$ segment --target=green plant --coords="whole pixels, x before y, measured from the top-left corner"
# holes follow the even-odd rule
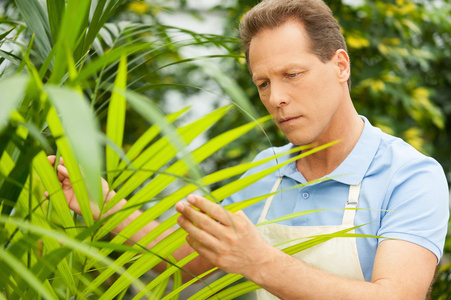
[[[163,85],[174,86],[178,84],[157,81],[161,76],[157,71],[166,67],[188,62],[177,55],[177,50],[187,45],[208,43],[229,50],[227,43],[236,43],[236,39],[220,36],[204,35],[155,23],[150,25],[130,24],[122,26],[106,23],[126,1],[86,0],[46,1],[44,7],[39,0],[18,0],[6,4],[2,25],[5,30],[0,39],[1,45],[18,46],[21,51],[2,51],[3,74],[0,83],[2,98],[0,114],[0,243],[0,299],[47,299],[94,298],[104,299],[123,298],[132,285],[140,291],[135,297],[162,298],[169,280],[173,276],[173,292],[165,297],[175,299],[182,288],[180,276],[183,267],[195,254],[177,262],[170,255],[185,242],[185,233],[179,229],[150,249],[144,248],[161,233],[176,224],[176,216],[169,217],[138,243],[131,245],[123,244],[147,223],[158,218],[189,193],[200,190],[213,201],[219,201],[278,168],[283,164],[242,179],[235,179],[238,175],[265,161],[243,164],[204,175],[199,164],[221,148],[270,119],[266,116],[227,130],[203,143],[193,151],[187,147],[194,139],[219,122],[235,105],[224,106],[186,125],[177,125],[187,108],[166,116],[150,97],[141,93]],[[46,156],[54,152],[63,157],[83,216],[82,221],[70,211],[55,171]],[[222,290],[241,277],[237,275],[227,275],[198,293],[193,299],[203,299],[222,289],[221,298],[228,299],[258,288],[254,283],[247,282]],[[123,143],[127,112],[131,110],[150,125],[124,152]],[[119,234],[106,241],[108,233],[134,211],[150,203],[155,204]],[[96,221],[91,210],[93,203],[105,212],[123,198],[128,198],[127,205],[117,213]],[[168,270],[149,283],[141,281],[141,276],[162,260],[168,263]],[[294,253],[331,238],[319,236],[285,250]],[[117,191],[116,197],[104,204],[101,176],[106,177],[110,188]],[[236,85],[230,85],[227,90],[240,107],[251,107],[245,98],[232,96],[243,94]],[[173,43],[168,30],[189,34],[190,39]],[[149,65],[154,69],[152,81],[142,81],[142,68]],[[263,199],[266,195],[229,207],[232,212]],[[235,180],[216,190],[209,187],[230,178]],[[218,78],[224,78],[218,69],[214,75]],[[321,150],[320,146],[301,155]],[[345,231],[336,236],[348,236]],[[116,32],[105,30],[114,27]]]

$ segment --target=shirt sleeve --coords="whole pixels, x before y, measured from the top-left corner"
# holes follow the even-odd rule
[[[449,192],[446,177],[442,168],[434,159],[425,157],[417,160],[407,162],[394,173],[390,181],[383,208],[387,210],[381,214],[381,225],[377,235],[382,237],[399,239],[414,243],[428,249],[435,254],[439,262],[443,254],[443,249],[447,233],[449,214]],[[385,239],[380,238],[379,243]]]

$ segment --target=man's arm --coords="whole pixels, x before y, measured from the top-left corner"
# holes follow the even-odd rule
[[[254,226],[244,214],[240,212],[235,214],[229,213],[222,207],[198,196],[190,195],[187,202],[200,209],[200,212],[183,202],[177,203],[176,208],[182,215],[179,219],[179,225],[189,233],[188,242],[197,252],[214,265],[227,272],[241,274],[270,292],[282,299],[424,299],[433,277],[437,261],[436,256],[425,248],[409,242],[398,240],[385,240],[379,246],[377,251],[373,269],[372,282],[357,281],[336,276],[310,266],[288,255],[266,243]]]

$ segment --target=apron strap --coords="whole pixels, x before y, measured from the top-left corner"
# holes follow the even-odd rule
[[[347,209],[350,208],[357,208],[359,203],[358,197],[359,198],[361,184],[357,185],[351,185],[349,188],[349,194],[348,199],[346,203],[342,224],[350,227],[354,226],[354,220],[356,212],[356,210],[354,209]]]
[[[266,216],[269,210],[269,208],[275,195],[276,194],[274,194],[267,198],[265,205],[259,218],[258,223],[262,223],[262,222],[266,221]],[[270,192],[270,193],[274,193],[278,188],[281,182],[283,177],[281,177],[283,176],[279,177],[273,186]]]
[[[361,184],[357,185],[351,185],[349,188],[349,195],[346,204],[342,221],[342,225],[346,225],[349,227],[354,227],[354,222],[356,211],[355,209],[347,209],[350,208],[357,208],[359,203],[359,197]],[[258,223],[266,221],[266,217],[275,195],[275,193],[266,199],[265,205],[259,218]],[[281,182],[283,177],[279,177],[271,189],[270,193],[274,193],[278,188]]]

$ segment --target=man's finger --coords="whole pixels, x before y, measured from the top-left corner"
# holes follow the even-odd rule
[[[59,174],[63,175],[65,177],[69,178],[69,175],[66,167],[62,165],[58,165],[57,169]]]
[[[185,230],[188,233],[192,240],[190,244],[195,242],[194,240],[201,244],[206,246],[208,248],[214,248],[218,243],[218,239],[208,231],[207,231],[200,227],[195,225],[192,221],[183,215],[178,218],[177,221],[181,228]],[[203,214],[199,212],[195,213]],[[203,215],[207,218],[209,217]]]
[[[213,260],[217,255],[214,250],[218,250],[215,248],[211,249],[207,247],[198,241],[194,238],[192,236],[188,235],[186,238],[187,241],[190,246],[203,257],[209,261],[214,265]]]
[[[232,224],[232,214],[220,205],[212,202],[208,200],[203,197],[196,195],[192,194],[187,197],[187,202],[196,207],[210,216],[210,217],[224,225],[229,226]]]
[[[52,165],[54,165],[55,159],[56,161],[56,156],[54,155],[50,155],[48,156],[47,157],[47,158]]]
[[[59,181],[62,182],[66,180],[69,180],[69,175],[67,170],[66,167],[62,166],[63,165],[58,165],[57,170],[57,176]]]
[[[56,156],[54,155],[51,155],[47,156],[47,158],[52,165],[54,165],[56,160]],[[59,165],[63,165],[64,167],[64,162],[62,157],[60,157],[59,161]]]
[[[183,202],[179,202],[176,206],[176,210],[183,215],[183,217],[201,229],[206,231],[214,236],[221,236],[220,234],[223,229],[223,226],[209,216],[204,213],[205,212],[198,211],[189,205]]]

